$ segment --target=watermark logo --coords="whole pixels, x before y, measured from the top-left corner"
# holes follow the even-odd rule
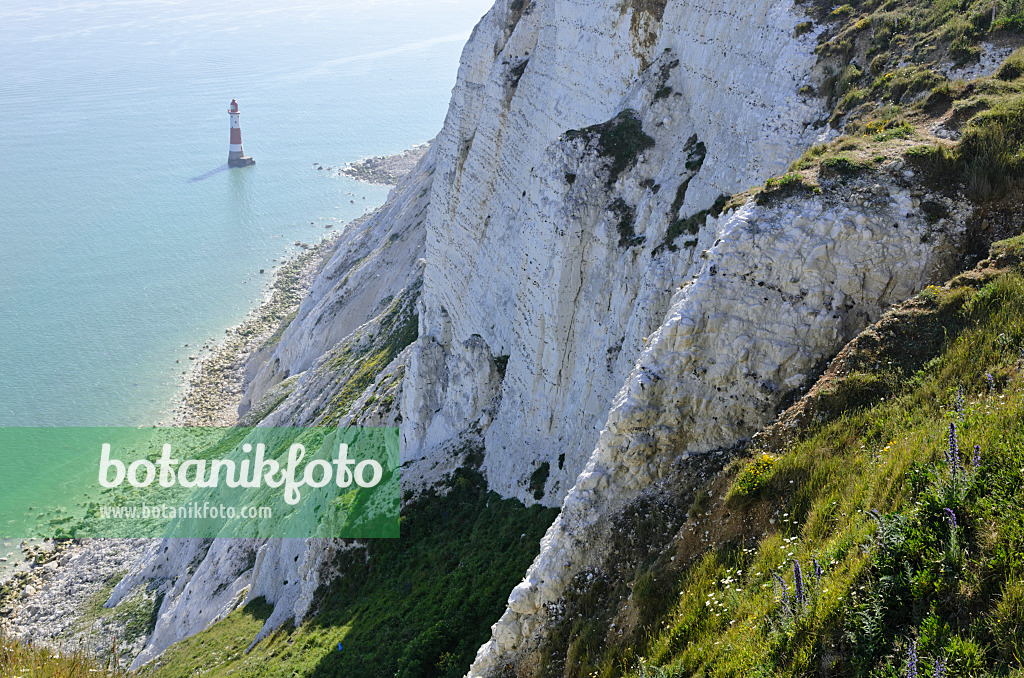
[[[39,428],[0,429],[0,449],[11,472],[0,479],[0,537],[334,537],[365,538],[398,536],[399,484],[399,438],[397,428],[255,428],[167,428],[163,429]],[[61,468],[60,476],[43,473],[43,469]]]
[[[348,445],[342,442],[339,446],[338,456],[332,462],[322,459],[312,459],[304,468],[301,478],[297,479],[297,467],[306,455],[306,448],[298,442],[289,447],[287,464],[283,467],[276,459],[265,459],[266,447],[261,442],[255,446],[256,454],[249,474],[250,460],[245,458],[238,463],[231,459],[213,459],[207,472],[207,461],[203,459],[188,459],[183,462],[171,457],[173,447],[168,443],[163,443],[161,456],[155,463],[145,459],[136,459],[126,467],[122,461],[111,457],[111,444],[102,443],[98,483],[105,488],[119,487],[126,478],[131,486],[138,488],[150,487],[156,478],[159,465],[159,486],[169,489],[179,483],[184,488],[215,488],[220,486],[221,471],[224,470],[225,486],[231,488],[259,488],[264,481],[271,488],[285,487],[284,500],[290,505],[298,504],[301,498],[300,488],[304,485],[318,489],[329,484],[334,476],[338,488],[348,488],[354,483],[364,488],[372,488],[379,484],[383,476],[383,467],[374,458],[357,462],[348,458]],[[247,442],[242,447],[245,454],[251,453],[255,447]],[[370,474],[367,480],[367,468]]]

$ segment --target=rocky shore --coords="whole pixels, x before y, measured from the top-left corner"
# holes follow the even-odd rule
[[[128,665],[143,647],[151,630],[164,595],[156,586],[139,586],[115,608],[103,607],[115,585],[146,548],[155,548],[155,539],[85,539],[51,540],[29,539],[21,543],[22,558],[0,578],[0,633],[66,647],[81,645],[104,661],[115,654],[121,664]],[[210,340],[197,350],[174,413],[173,426],[229,426],[238,423],[237,410],[244,384],[244,367],[250,355],[280,334],[294,316],[311,282],[335,244],[336,235],[313,245],[296,243],[303,251],[282,264],[263,302],[237,326],[226,330],[223,341]]]
[[[430,147],[432,140],[413,147],[396,155],[372,157],[348,165],[340,169],[342,173],[365,183],[394,186],[398,184],[401,179],[412,170]]]
[[[149,622],[162,600],[157,590],[146,588],[133,592],[129,604],[117,609],[104,608],[104,604],[113,588],[131,563],[152,540],[138,539],[91,539],[87,540],[28,540],[23,545],[24,559],[0,586],[0,632],[10,636],[66,648],[82,646],[88,653],[105,661],[115,655],[120,664],[125,665],[142,649],[150,627]]]
[[[284,263],[277,273],[266,298],[242,323],[225,331],[225,339],[219,343],[212,339],[205,343],[192,359],[194,364],[186,376],[180,402],[174,411],[173,426],[232,426],[238,422],[238,410],[244,385],[244,370],[250,355],[283,331],[297,310],[316,273],[333,246],[338,235],[334,235],[315,245],[296,242],[304,251]]]

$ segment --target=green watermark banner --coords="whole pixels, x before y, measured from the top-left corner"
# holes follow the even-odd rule
[[[395,538],[399,536],[399,436],[397,428],[259,427],[209,428],[0,428],[0,538],[130,537],[290,537]]]

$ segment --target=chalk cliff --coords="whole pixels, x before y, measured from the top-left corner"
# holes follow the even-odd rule
[[[266,347],[253,361],[242,413],[267,425],[401,422],[406,488],[416,491],[452,469],[466,440],[480,441],[487,484],[502,495],[562,508],[470,674],[488,675],[542,631],[546,604],[556,602],[571,577],[604,556],[603,525],[631,497],[664,475],[674,459],[734,445],[771,421],[787,393],[804,386],[818,365],[891,305],[950,274],[964,233],[965,208],[946,200],[940,219],[922,212],[923,195],[897,163],[876,183],[850,182],[755,203],[725,200],[780,174],[827,130],[825,102],[813,94],[825,76],[815,55],[816,32],[794,30],[806,18],[791,0],[497,0],[466,44],[447,119],[429,153],[373,216],[346,232],[278,345]],[[159,622],[136,666],[259,595],[276,607],[264,631],[310,612],[313,593],[331,574],[332,541],[271,541],[155,546],[114,592],[112,603],[145,578],[168,581]],[[389,359],[357,393],[345,395],[356,371],[342,358],[349,345]],[[530,479],[546,467],[539,493]]]

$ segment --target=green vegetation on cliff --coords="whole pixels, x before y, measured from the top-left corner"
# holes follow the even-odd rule
[[[539,540],[558,512],[538,506],[526,507],[516,500],[506,500],[487,490],[482,476],[460,469],[444,495],[431,492],[410,503],[403,512],[400,539],[367,541],[363,546],[342,551],[336,566],[342,575],[318,595],[317,614],[297,627],[283,627],[245,653],[271,609],[260,600],[232,613],[208,629],[173,646],[144,673],[160,678],[186,678],[201,666],[203,676],[346,676],[351,678],[385,676],[433,676],[454,678],[463,677],[478,648],[488,639],[490,627],[502,614],[509,591],[518,583],[539,550]]]
[[[837,139],[810,148],[783,177],[774,178],[757,196],[760,203],[783,187],[809,187],[890,166],[890,161],[906,161],[929,187],[979,200],[996,199],[1024,185],[1024,117],[1021,113],[1024,96],[1024,53],[1018,48],[993,75],[977,78],[972,70],[989,49],[1004,52],[1024,44],[1024,4],[1016,0],[965,0],[961,2],[908,3],[901,0],[856,0],[839,6],[819,0],[801,3],[811,20],[797,25],[796,36],[816,31],[819,81],[802,87],[801,95],[822,97],[827,103],[829,125],[843,131]]]
[[[655,565],[635,579],[630,602],[639,610],[665,610],[653,615],[639,614],[620,637],[592,633],[586,648],[576,646],[565,676],[637,676],[1024,676],[1024,265],[1024,236],[995,244],[989,260],[943,287],[931,287],[889,314],[843,350],[809,395],[755,441],[747,453],[707,487],[718,498],[696,502],[678,540],[685,543],[697,527],[715,545],[680,563],[668,555],[686,552],[682,546],[667,549]],[[730,515],[741,531],[724,528]]]

